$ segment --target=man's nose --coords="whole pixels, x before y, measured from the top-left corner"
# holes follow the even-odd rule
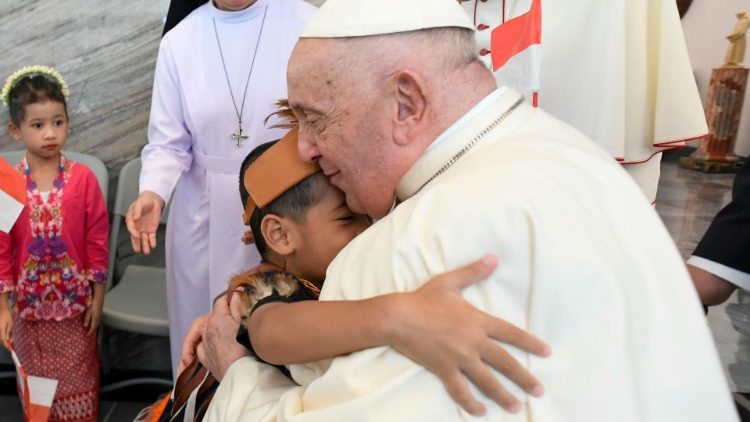
[[[315,141],[311,135],[306,133],[304,130],[300,130],[298,137],[298,152],[302,160],[306,162],[311,162],[315,161],[320,157],[320,153],[318,149]]]

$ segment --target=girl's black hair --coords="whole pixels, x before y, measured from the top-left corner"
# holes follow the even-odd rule
[[[65,113],[67,118],[67,103],[61,87],[58,83],[43,75],[31,75],[22,78],[14,85],[9,94],[8,104],[11,120],[18,127],[25,117],[25,109],[27,105],[48,101],[53,101],[62,103],[65,109]]]
[[[292,219],[297,222],[303,221],[307,210],[321,200],[325,193],[327,185],[327,180],[321,171],[308,177],[291,188],[263,208],[256,207],[251,215],[249,223],[254,238],[255,244],[262,258],[267,261],[268,246],[262,234],[260,227],[263,218],[267,215],[272,214]],[[245,207],[249,194],[244,185],[244,174],[253,162],[279,140],[260,145],[248,154],[241,166],[239,178],[239,190],[243,208]]]

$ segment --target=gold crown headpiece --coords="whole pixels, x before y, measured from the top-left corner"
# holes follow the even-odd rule
[[[64,97],[67,101],[69,94],[69,89],[67,84],[60,73],[55,69],[48,66],[33,65],[29,66],[26,66],[16,71],[7,78],[0,95],[3,103],[7,106],[9,102],[10,92],[15,87],[18,82],[27,77],[42,76],[58,84]]]

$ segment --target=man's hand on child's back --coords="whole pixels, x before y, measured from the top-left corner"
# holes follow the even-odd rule
[[[215,300],[214,308],[206,322],[201,341],[197,347],[197,355],[199,360],[217,380],[221,381],[227,369],[236,361],[241,358],[249,355],[248,351],[236,341],[236,334],[239,328],[239,323],[232,318],[227,300]]]
[[[206,314],[193,320],[183,342],[180,361],[178,365],[177,374],[179,375],[185,367],[187,367],[196,357],[196,353],[198,345],[202,340],[203,334],[207,322],[211,314]]]
[[[484,394],[510,412],[517,412],[521,406],[517,398],[505,389],[487,365],[498,371],[531,395],[538,396],[543,393],[543,386],[497,342],[510,344],[522,350],[540,356],[548,356],[551,350],[544,342],[507,322],[481,311],[462,298],[462,290],[488,277],[497,267],[497,259],[493,256],[487,256],[471,264],[434,277],[415,292],[396,295],[395,318],[398,322],[395,329],[393,347],[401,353],[432,372],[441,379],[450,395],[469,413],[479,415],[485,413],[485,406],[471,394],[464,375]]]

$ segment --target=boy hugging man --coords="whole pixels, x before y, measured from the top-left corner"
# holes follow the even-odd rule
[[[284,364],[307,362],[351,352],[368,346],[343,339],[332,342],[323,334],[316,343],[300,347],[300,339],[294,332],[308,329],[302,321],[309,308],[279,309],[285,304],[318,299],[328,265],[343,247],[371,224],[365,216],[355,214],[347,207],[344,194],[330,183],[316,163],[305,163],[299,157],[297,150],[297,127],[289,113],[283,109],[278,113],[290,123],[281,126],[292,129],[281,139],[257,146],[245,159],[241,166],[239,189],[244,208],[243,221],[250,226],[252,238],[262,257],[262,264],[230,279],[227,299],[234,318],[241,323],[236,339],[261,361],[273,364],[288,377],[292,378]],[[136,421],[197,420],[201,420],[218,385],[216,380],[195,358],[179,375],[173,392],[142,412]],[[312,331],[320,330],[314,316]]]
[[[280,127],[291,129],[282,139],[258,146],[248,155],[241,166],[239,188],[244,207],[243,221],[251,228],[252,236],[262,258],[262,264],[231,279],[226,298],[233,318],[240,323],[237,338],[259,361],[274,365],[285,375],[296,382],[286,365],[319,361],[378,346],[390,346],[426,368],[437,351],[415,334],[434,331],[432,316],[462,312],[481,313],[483,323],[496,323],[500,321],[478,311],[457,296],[462,289],[485,278],[487,274],[476,272],[469,281],[458,284],[430,281],[417,291],[395,293],[358,300],[317,301],[329,265],[340,251],[355,237],[370,226],[367,216],[355,214],[347,207],[344,194],[330,183],[316,163],[303,162],[298,155],[297,143],[298,131],[293,115],[286,108],[277,113],[289,123]],[[219,382],[194,358],[179,376],[173,392],[143,412],[137,421],[202,420]],[[260,381],[249,373],[245,387]],[[413,320],[413,311],[404,311],[417,309],[421,317]],[[443,292],[440,298],[434,295],[435,288]],[[532,338],[538,348],[544,343]]]
[[[258,146],[247,156],[240,169],[240,195],[245,206],[243,217],[245,224],[249,225],[256,245],[262,258],[262,265],[235,277],[230,281],[229,296],[233,316],[242,320],[237,340],[262,361],[274,364],[289,377],[289,372],[282,364],[300,363],[336,356],[340,350],[330,350],[321,354],[303,352],[298,341],[285,342],[285,338],[295,334],[289,330],[306,329],[289,321],[299,319],[306,310],[296,306],[287,310],[276,309],[269,313],[272,308],[287,303],[318,299],[328,266],[342,248],[369,226],[368,218],[353,213],[346,205],[344,194],[330,183],[317,164],[301,162],[297,150],[297,127],[293,128],[283,139]]]

